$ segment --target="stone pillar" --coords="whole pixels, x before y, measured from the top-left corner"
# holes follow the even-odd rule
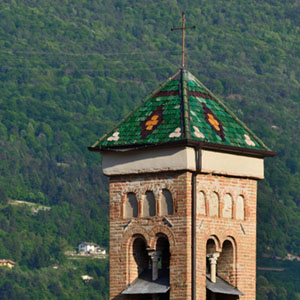
[[[210,280],[214,283],[216,283],[216,270],[217,260],[220,255],[220,253],[212,253],[214,254],[209,254],[208,256],[210,264]]]
[[[160,251],[155,251],[152,250],[148,251],[148,253],[152,261],[152,281],[156,281],[154,280],[158,279],[158,263],[160,255]]]

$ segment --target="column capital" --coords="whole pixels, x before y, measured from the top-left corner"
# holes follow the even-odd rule
[[[209,260],[210,264],[210,274],[211,272],[210,280],[214,283],[216,283],[216,270],[217,260],[220,255],[220,253],[216,252],[217,253],[208,254],[207,256]]]
[[[208,254],[207,257],[209,260],[211,264],[216,264],[217,262],[218,257],[219,259],[220,254],[221,253],[215,252],[217,253]]]

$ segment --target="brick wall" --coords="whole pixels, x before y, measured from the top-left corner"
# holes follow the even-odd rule
[[[191,298],[191,205],[191,173],[187,172],[170,172],[153,175],[118,176],[110,178],[110,299],[129,299],[119,295],[126,287],[130,283],[137,277],[137,267],[132,252],[133,244],[136,238],[141,237],[145,239],[148,248],[155,249],[157,241],[161,233],[167,236],[170,246],[170,282],[171,286],[170,295],[170,299],[183,300]],[[160,200],[165,189],[171,192],[173,199],[173,214],[166,217],[174,227],[171,227],[163,221],[163,216],[145,217],[142,216],[142,210],[139,210],[139,216],[136,218],[125,218],[123,212],[124,201],[126,201],[126,195],[131,192],[135,193],[140,207],[142,207],[142,202],[147,191],[152,191],[155,197],[157,210],[157,214],[160,214]]]
[[[148,248],[155,249],[160,232],[167,236],[170,244],[170,299],[183,300],[191,299],[191,254],[192,174],[188,172],[167,172],[154,174],[114,176],[110,178],[110,299],[123,299],[120,294],[137,276],[137,270],[132,251],[135,238],[143,238]],[[197,219],[196,223],[197,233],[196,242],[197,252],[196,287],[197,295],[196,299],[206,299],[206,290],[205,286],[206,274],[206,243],[211,238],[216,242],[216,251],[220,252],[220,276],[227,279],[246,295],[239,298],[245,300],[255,300],[256,248],[256,194],[257,184],[256,180],[212,175],[200,174],[197,178],[197,193],[201,199],[197,202],[201,207],[197,207]],[[170,190],[173,198],[173,215],[166,216],[173,226],[171,227],[163,221],[163,216],[160,216],[160,203],[164,189]],[[124,205],[126,201],[126,195],[131,192],[136,193],[139,209],[139,215],[135,218],[126,218],[124,212]],[[142,209],[146,191],[153,191],[155,199],[157,215],[152,217],[144,217]],[[209,204],[212,197],[219,200],[217,211],[211,216]],[[241,209],[237,212],[237,201],[244,198],[244,216],[241,221]],[[222,254],[223,243],[225,248],[231,243],[232,249]],[[226,261],[230,261],[230,266],[226,266]],[[228,253],[232,253],[232,257],[228,257]],[[228,204],[230,198],[233,204]]]
[[[214,240],[216,244],[216,252],[220,253],[217,268],[217,274],[228,281],[245,294],[239,299],[248,300],[255,300],[256,272],[256,211],[257,181],[252,179],[238,178],[204,174],[197,175],[197,193],[204,193],[206,210],[197,210],[207,213],[198,213],[196,225],[197,231],[196,248],[197,246],[197,299],[205,299],[205,287],[204,289],[206,274],[206,251],[207,242],[210,238]],[[215,197],[213,193],[217,193],[219,197],[219,216],[209,216],[209,200],[211,196]],[[236,219],[241,217],[241,210],[237,213],[236,208],[237,202],[244,198],[244,220]],[[231,214],[228,210],[228,205],[224,208],[224,199],[229,198],[229,194],[232,198],[232,218],[227,218]],[[223,214],[224,210],[226,214],[224,218]],[[232,244],[232,248],[228,247]]]

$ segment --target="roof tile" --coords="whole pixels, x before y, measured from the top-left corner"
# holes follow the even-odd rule
[[[148,144],[160,144],[167,143],[172,141],[190,139],[196,142],[203,142],[228,146],[257,150],[270,151],[259,138],[258,138],[214,95],[199,81],[190,73],[184,70],[180,70],[173,76],[169,79],[132,113],[125,119],[113,130],[104,136],[91,147],[92,150],[110,148]]]

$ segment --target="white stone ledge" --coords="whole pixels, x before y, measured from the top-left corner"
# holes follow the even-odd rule
[[[187,147],[178,147],[174,148],[153,149],[138,151],[116,152],[106,152],[102,153],[102,167],[105,175],[116,175],[129,174],[148,173],[166,171],[170,171],[187,170],[194,171],[196,170],[195,157],[195,152],[193,148]]]
[[[264,160],[260,158],[257,158],[217,152],[204,150],[201,150],[200,169],[202,173],[210,173],[215,174],[235,176],[244,177],[248,177],[260,179],[264,179]]]
[[[104,174],[109,176],[114,175],[152,173],[166,171],[177,171],[181,170],[196,171],[196,160],[195,149],[190,147],[177,147],[173,148],[161,148],[163,149],[154,148],[146,150],[118,152],[102,152],[102,165]],[[242,177],[246,177],[260,179],[264,179],[264,160],[260,158],[249,157],[240,155],[224,153],[206,150],[199,150],[199,169],[200,173],[204,173]]]

